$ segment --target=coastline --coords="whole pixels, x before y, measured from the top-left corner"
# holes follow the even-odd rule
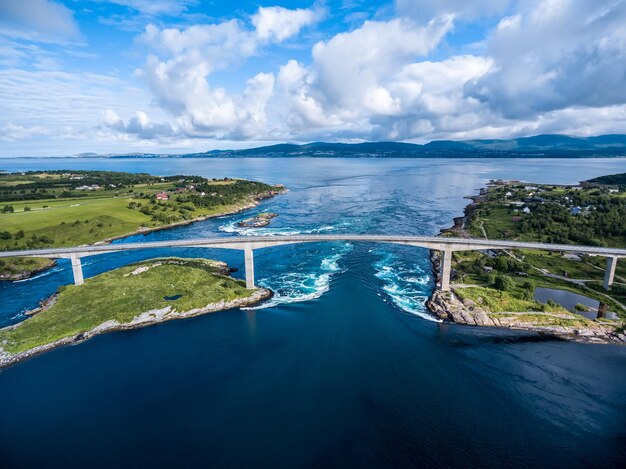
[[[222,212],[210,215],[201,216],[191,219],[156,227],[140,227],[134,231],[120,235],[111,237],[95,242],[89,245],[102,245],[109,244],[115,240],[127,238],[139,234],[145,234],[187,225],[214,218],[237,214],[255,207],[259,205],[263,200],[275,197],[275,195],[256,194],[251,201],[243,205],[229,208]],[[52,262],[48,266],[31,271],[25,271],[12,275],[0,275],[0,282],[7,281],[11,282],[28,279],[39,273],[44,272],[56,266],[57,262],[53,259],[48,259]],[[282,189],[277,195],[281,195],[287,193],[289,189]]]
[[[534,332],[552,336],[558,339],[581,343],[610,344],[626,345],[626,332],[615,324],[596,322],[586,325],[543,325],[532,321],[537,318],[537,311],[520,312],[490,313],[480,306],[470,300],[463,301],[455,295],[453,285],[449,292],[444,292],[434,289],[425,306],[437,317],[443,321],[462,325],[478,327],[491,327]],[[450,234],[456,237],[470,238],[469,233],[465,230],[466,222],[480,203],[481,197],[495,181],[491,181],[486,187],[481,189],[479,195],[465,197],[471,201],[464,209],[463,216],[453,218],[453,226],[442,229],[437,236],[445,236]],[[440,279],[440,254],[431,250],[430,260],[437,283]],[[544,317],[565,322],[579,319],[572,313],[568,315],[541,313]]]
[[[228,302],[223,301],[208,304],[204,307],[182,312],[178,312],[169,305],[165,308],[146,311],[136,316],[130,322],[121,323],[116,320],[110,320],[100,324],[89,331],[60,339],[54,342],[36,347],[26,351],[15,354],[7,353],[0,344],[0,370],[35,356],[63,346],[79,344],[99,335],[112,332],[136,329],[162,323],[173,320],[192,318],[206,314],[237,308],[252,306],[272,297],[273,293],[267,289],[258,287],[249,297],[236,299]],[[53,304],[55,295],[42,302],[44,305],[26,313],[27,315],[38,314],[44,311]],[[19,327],[23,322],[8,327],[11,328]]]
[[[57,262],[55,259],[45,258],[50,262],[46,266],[29,271],[23,271],[18,273],[12,274],[0,274],[0,282],[7,281],[13,282],[27,279],[32,277],[42,272],[44,272],[56,266]]]

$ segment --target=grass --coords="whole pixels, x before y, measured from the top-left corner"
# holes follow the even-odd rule
[[[489,315],[494,318],[513,318],[527,323],[531,323],[540,326],[552,326],[575,327],[587,327],[593,323],[593,322],[581,316],[575,316],[571,315],[568,318],[551,315],[541,314],[508,314],[494,313]]]
[[[73,191],[77,196],[62,198],[60,196],[69,188],[64,184],[46,189],[46,199],[33,199],[37,194],[28,189],[23,190],[11,189],[17,184],[24,184],[38,178],[56,180],[62,177],[57,173],[42,174],[8,175],[0,179],[0,190],[7,189],[10,196],[28,196],[32,199],[2,202],[0,206],[10,205],[14,211],[0,214],[0,235],[0,250],[17,250],[29,248],[61,247],[90,244],[135,233],[143,229],[152,229],[238,211],[249,205],[262,192],[274,188],[272,186],[240,180],[204,180],[200,183],[208,196],[197,204],[189,201],[190,192],[179,194],[173,193],[179,183],[178,178],[162,182],[137,183],[129,187],[88,191]],[[28,272],[32,262],[19,258],[11,258],[5,262],[6,268],[0,265],[0,276],[6,277],[16,272]],[[149,200],[152,195],[163,191],[170,191],[170,199],[166,201]],[[125,173],[110,173],[124,176]],[[106,177],[98,173],[96,177]]]
[[[0,258],[0,274],[7,277],[17,275],[25,271],[29,272],[33,272],[46,269],[53,266],[55,262],[51,259],[43,258]]]
[[[117,269],[86,280],[84,285],[63,287],[55,304],[48,309],[25,320],[19,326],[0,330],[0,346],[10,353],[15,354],[68,337],[84,333],[109,320],[116,320],[121,323],[127,323],[142,312],[171,306],[178,312],[204,307],[212,303],[250,297],[252,290],[245,289],[245,283],[216,273],[220,270],[215,262],[202,259],[153,259]],[[142,274],[124,276],[135,270],[139,266],[154,266]],[[182,295],[178,300],[167,301],[162,297]],[[166,262],[154,267],[158,261]]]
[[[560,306],[551,306],[540,303],[533,300],[527,300],[519,297],[515,293],[502,291],[491,288],[481,287],[455,288],[455,294],[462,300],[469,299],[482,307],[487,311],[493,313],[518,312],[525,312],[529,311],[546,312],[569,314],[567,310]]]
[[[553,253],[542,251],[535,251],[525,250],[518,253],[524,257],[524,261],[529,262],[534,268],[544,269],[553,274],[562,276],[567,273],[570,277],[580,279],[593,279],[602,280],[604,275],[603,271],[597,269],[590,265],[584,260],[578,261],[569,259],[557,253]]]

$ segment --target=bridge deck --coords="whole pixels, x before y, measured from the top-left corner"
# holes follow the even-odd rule
[[[451,251],[497,249],[536,249],[540,250],[584,253],[593,255],[620,258],[626,256],[626,249],[589,246],[568,245],[512,241],[437,237],[370,235],[338,235],[331,235],[259,236],[243,237],[203,238],[179,240],[110,244],[57,248],[5,251],[0,251],[0,257],[31,257],[35,256],[68,258],[73,255],[81,257],[127,250],[191,247],[234,249],[257,249],[290,244],[320,242],[368,242],[410,245],[429,249]]]

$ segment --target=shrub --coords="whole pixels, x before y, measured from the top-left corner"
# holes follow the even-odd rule
[[[504,275],[500,275],[496,277],[494,284],[495,288],[496,288],[502,291],[507,291],[511,289],[514,285],[514,284],[513,280],[509,277]]]

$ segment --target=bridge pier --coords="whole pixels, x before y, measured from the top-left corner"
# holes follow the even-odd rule
[[[440,274],[441,276],[440,291],[449,291],[450,289],[451,266],[452,256],[452,250],[441,250]]]
[[[76,254],[71,254],[70,257],[72,269],[74,280],[74,285],[80,285],[84,284],[84,279],[83,275],[82,266],[80,259]]]
[[[255,288],[254,272],[254,268],[253,249],[248,246],[244,249],[245,265],[245,270],[246,288],[251,289]]]
[[[605,272],[604,281],[604,286],[605,290],[610,290],[613,284],[615,276],[616,271],[616,267],[618,258],[616,257],[607,257],[607,264]]]

